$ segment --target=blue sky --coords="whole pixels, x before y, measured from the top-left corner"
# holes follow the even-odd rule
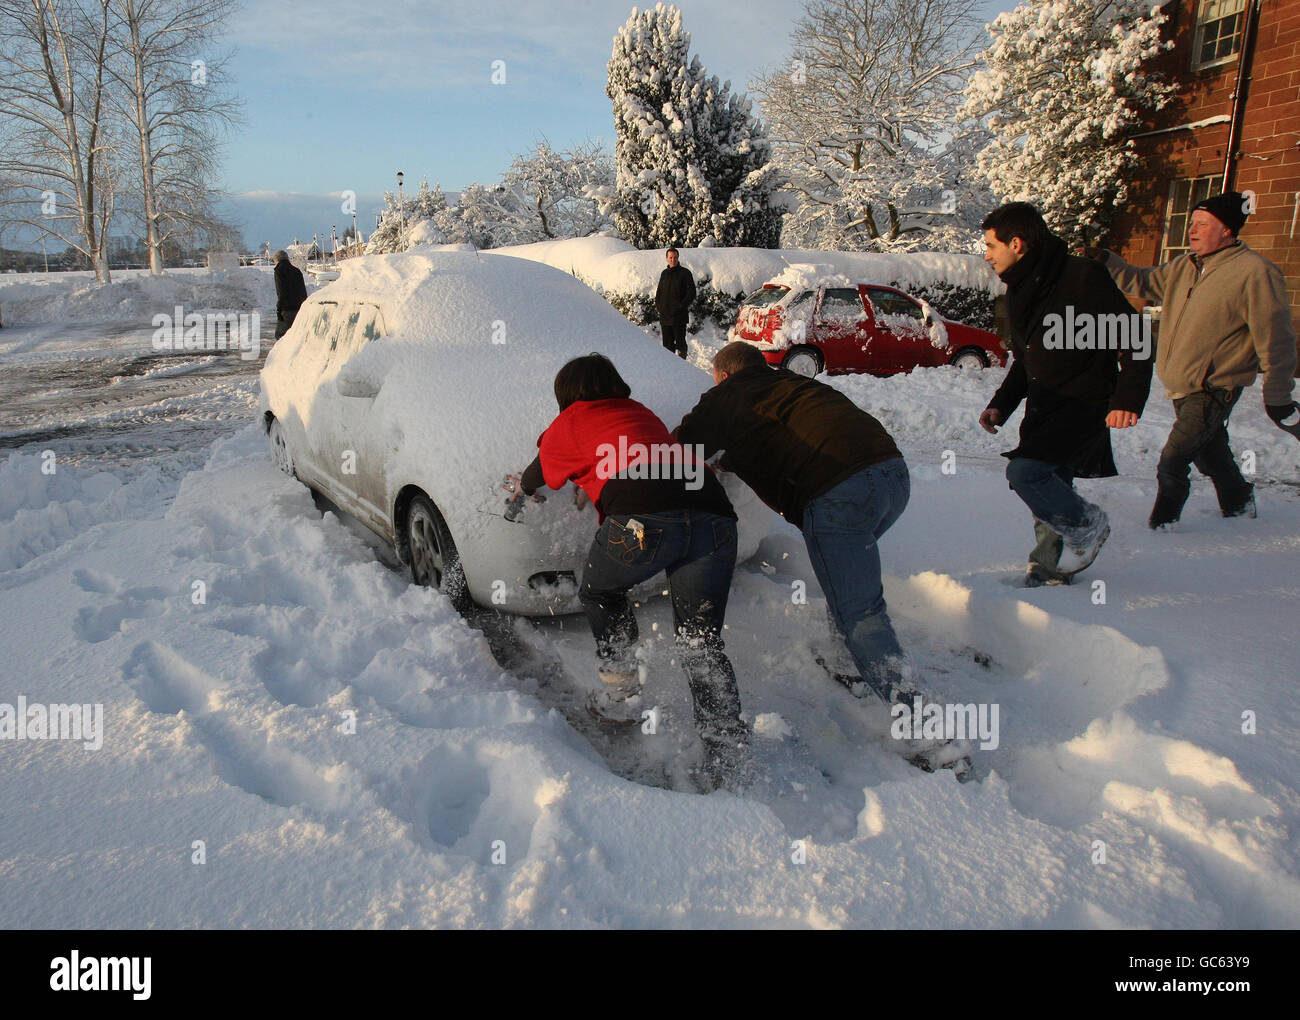
[[[395,187],[395,172],[403,169],[409,188],[424,178],[454,192],[472,181],[496,182],[514,156],[544,137],[560,149],[591,138],[613,147],[612,115],[603,85],[613,37],[633,9],[628,0],[549,0],[545,3],[459,0],[455,3],[394,0],[371,4],[348,0],[265,0],[245,7],[231,23],[233,89],[244,99],[245,124],[230,137],[225,150],[225,187],[232,197],[226,212],[243,227],[249,248],[269,240],[273,247],[348,223],[336,194],[348,188],[358,193],[358,221],[364,234],[373,228],[384,189]],[[678,2],[695,53],[712,72],[743,92],[756,72],[780,63],[787,54],[789,33],[803,6],[795,0],[748,0],[744,2]],[[984,0],[985,18],[1015,5],[1005,0]],[[491,83],[494,61],[504,61],[505,84]]]

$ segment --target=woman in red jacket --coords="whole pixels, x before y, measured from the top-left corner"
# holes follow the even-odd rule
[[[560,413],[538,440],[539,453],[519,482],[529,496],[544,485],[557,490],[573,479],[595,504],[601,524],[587,558],[579,595],[596,641],[598,673],[609,695],[597,703],[603,714],[625,717],[639,700],[640,680],[633,653],[639,630],[626,593],[633,587],[666,570],[673,608],[675,631],[693,700],[695,719],[706,753],[702,776],[710,787],[740,788],[748,781],[750,733],[741,717],[735,673],[723,650],[721,632],[736,556],[736,515],[720,483],[699,457],[673,440],[663,422],[646,407],[630,398],[630,389],[608,357],[595,353],[567,362],[556,375],[554,389]]]

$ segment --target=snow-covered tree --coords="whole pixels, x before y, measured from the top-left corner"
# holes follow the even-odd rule
[[[445,243],[469,243],[480,249],[492,248],[518,242],[514,224],[523,213],[520,203],[501,186],[486,187],[477,183],[472,183],[462,190],[456,204],[445,208],[434,217],[434,222],[442,235]]]
[[[966,238],[984,200],[967,185],[973,163],[971,128],[959,116],[966,73],[974,66],[979,37],[974,0],[808,0],[791,36],[791,50],[787,63],[758,77],[752,87],[759,96],[779,165],[797,198],[797,207],[785,225],[784,244],[850,250],[898,250],[953,247]]]
[[[379,224],[366,245],[366,252],[371,255],[401,251],[404,244],[409,244],[409,233],[415,225],[423,221],[436,221],[437,215],[447,209],[446,198],[439,184],[430,189],[426,180],[422,180],[417,193],[400,201],[397,192],[392,191],[384,192],[385,208],[381,211]]]
[[[683,28],[679,9],[659,3],[652,11],[635,9],[614,40],[606,91],[612,102],[616,129],[616,182],[599,192],[621,235],[640,248],[674,245],[695,246],[709,236],[718,244],[775,247],[782,211],[774,201],[779,176],[770,162],[770,145],[761,124],[751,114],[751,103],[743,94],[735,95],[689,53],[690,36]]]
[[[980,153],[979,164],[995,192],[1004,199],[1034,201],[1053,230],[1072,241],[1088,243],[1087,228],[1104,229],[1127,198],[1127,183],[1142,171],[1142,159],[1126,135],[1145,111],[1163,108],[1172,90],[1143,64],[1172,43],[1161,42],[1159,30],[1166,17],[1150,0],[1031,0],[1000,16],[988,27],[993,41],[984,55],[985,66],[972,76],[967,93],[967,114],[986,118],[995,140]]]
[[[612,159],[599,143],[582,144],[563,152],[555,150],[544,140],[537,144],[533,152],[516,156],[502,181],[503,188],[514,200],[509,207],[509,228],[514,237],[509,243],[526,243],[545,239],[588,236],[611,226],[609,217],[601,211],[599,202],[589,192],[614,184],[614,172]]]

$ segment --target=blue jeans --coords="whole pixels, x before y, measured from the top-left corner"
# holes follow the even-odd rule
[[[740,717],[740,701],[733,668],[723,651],[722,628],[737,552],[736,520],[692,509],[607,517],[592,543],[578,595],[596,640],[598,657],[619,658],[638,640],[638,627],[627,597],[628,589],[666,570],[673,608],[675,632],[692,696],[696,725],[706,742],[743,736],[748,732]],[[645,527],[641,543],[626,526],[633,518]]]
[[[910,496],[910,477],[903,458],[895,458],[871,465],[808,502],[804,507],[802,530],[815,574],[826,596],[832,620],[842,636],[862,678],[886,701],[902,679],[902,651],[886,611],[877,541],[895,523],[906,507]]]
[[[1088,516],[1090,506],[1073,488],[1073,472],[1065,466],[1023,457],[1015,457],[1010,460],[1006,469],[1006,476],[1011,487],[1031,511],[1036,519],[1046,524],[1058,534],[1080,527]]]

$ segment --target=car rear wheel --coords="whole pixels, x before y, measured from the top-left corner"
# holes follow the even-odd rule
[[[980,348],[968,347],[960,350],[951,358],[949,364],[964,370],[978,369],[988,367],[989,361],[987,356]]]
[[[443,593],[460,614],[468,613],[472,603],[458,553],[443,517],[428,497],[417,493],[411,500],[406,513],[405,534],[414,583],[436,589]]]
[[[797,374],[809,377],[814,377],[822,370],[822,360],[820,354],[815,349],[808,347],[799,347],[789,352],[782,361],[782,367]]]
[[[283,427],[278,420],[273,418],[270,423],[268,430],[268,436],[272,460],[276,467],[290,477],[296,477],[293,458],[292,454],[288,446]]]

